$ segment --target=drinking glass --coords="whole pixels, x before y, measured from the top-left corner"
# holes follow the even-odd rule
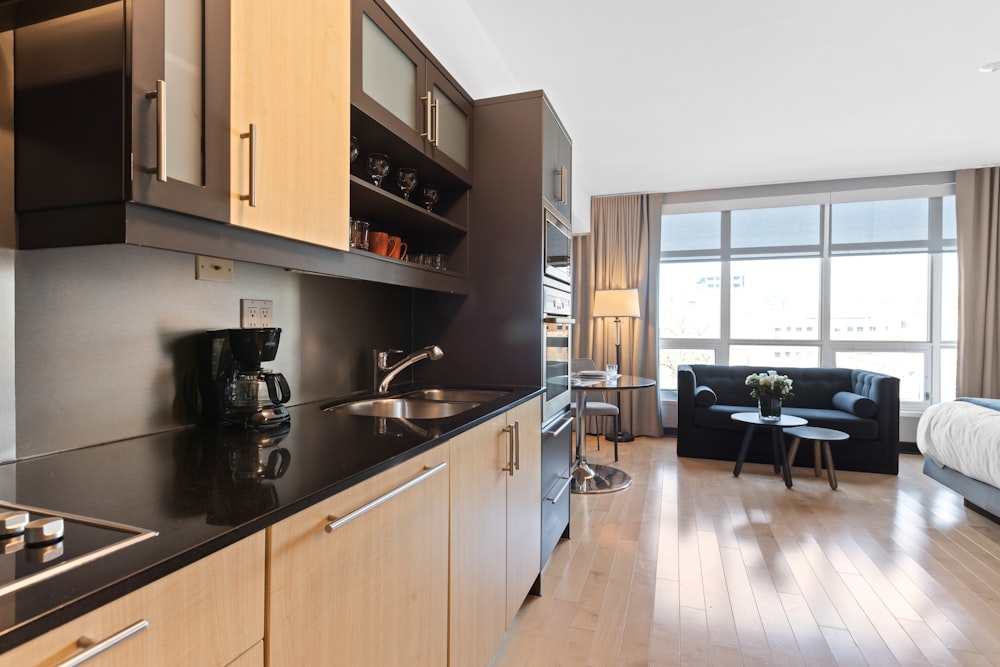
[[[409,201],[410,194],[415,188],[417,184],[417,171],[412,168],[405,167],[399,169],[397,175],[397,184],[402,192],[405,200]]]
[[[369,248],[368,236],[369,232],[369,223],[361,220],[352,220],[351,225],[351,233],[350,246],[365,250]]]
[[[610,379],[618,376],[618,364],[605,364],[605,376]]]
[[[388,157],[384,154],[378,153],[371,153],[368,157],[367,167],[369,175],[372,179],[376,187],[381,187],[381,182],[388,173],[390,168]]]
[[[350,162],[353,163],[357,158],[359,154],[359,147],[356,136],[351,136],[350,141]]]
[[[428,211],[432,211],[433,205],[438,202],[439,194],[437,187],[433,185],[428,184],[423,187],[422,193],[424,204]]]

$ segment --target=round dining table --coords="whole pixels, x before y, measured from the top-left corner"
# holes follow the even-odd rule
[[[570,382],[571,390],[575,396],[576,442],[576,455],[571,471],[571,492],[580,494],[589,493],[605,493],[624,489],[632,485],[632,477],[626,472],[615,467],[601,464],[589,463],[586,458],[585,421],[584,417],[586,394],[590,392],[607,392],[632,391],[656,386],[656,380],[639,376],[621,375],[608,377],[604,374],[573,374]],[[616,418],[616,429],[620,431],[619,425],[620,415]]]

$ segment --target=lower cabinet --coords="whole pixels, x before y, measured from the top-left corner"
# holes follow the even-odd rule
[[[469,667],[488,664],[514,616],[534,583],[540,571],[540,532],[541,398],[523,404],[496,418],[451,440],[451,545],[449,651],[449,665]]]
[[[425,665],[439,667],[448,661],[448,579],[449,445],[445,444],[375,476],[269,528],[267,639],[267,664],[271,667],[286,665]]]
[[[242,667],[263,666],[260,652],[254,660],[252,648],[262,640],[264,632],[264,535],[262,531],[7,652],[0,656],[0,667],[20,667],[69,663],[86,651],[85,647],[111,641],[118,635],[126,635],[86,664],[107,667],[165,664],[190,666],[201,665],[216,667],[234,662]]]

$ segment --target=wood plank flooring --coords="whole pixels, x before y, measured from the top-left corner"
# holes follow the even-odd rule
[[[527,599],[493,660],[498,667],[526,666],[769,665],[822,667],[828,665],[913,665],[1000,666],[1000,526],[963,507],[960,497],[921,473],[922,457],[902,455],[899,477],[838,471],[838,491],[808,468],[793,468],[794,488],[789,490],[769,465],[747,464],[739,478],[732,477],[732,463],[677,457],[673,438],[639,438],[621,445],[619,467],[634,476],[634,486],[618,493],[572,496],[571,540],[561,540],[543,574],[542,596]],[[593,462],[611,464],[612,445],[587,452]]]

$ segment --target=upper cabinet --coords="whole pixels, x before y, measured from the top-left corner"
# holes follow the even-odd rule
[[[352,59],[352,102],[368,116],[466,182],[470,181],[470,150],[472,102],[408,34],[400,20],[373,0],[354,0],[351,21],[353,46]]]
[[[104,4],[63,15],[49,16],[44,12],[56,9],[22,4],[15,36],[15,129],[16,207],[19,212],[60,211],[66,216],[82,207],[101,207],[131,201],[220,221],[228,220],[229,2],[203,3],[197,0],[146,0]],[[44,245],[48,218],[38,215],[39,227],[21,226],[22,248],[36,240]],[[78,237],[86,233],[71,220],[61,224]]]
[[[542,112],[543,116],[543,145],[542,192],[545,199],[567,222],[571,223],[572,155],[572,143],[568,134],[548,102],[544,100]]]
[[[231,224],[332,248],[348,249],[349,237],[350,50],[349,3],[320,0],[297,0],[293,4],[244,0],[232,0],[231,124],[228,137],[231,154],[231,187],[228,200]]]

